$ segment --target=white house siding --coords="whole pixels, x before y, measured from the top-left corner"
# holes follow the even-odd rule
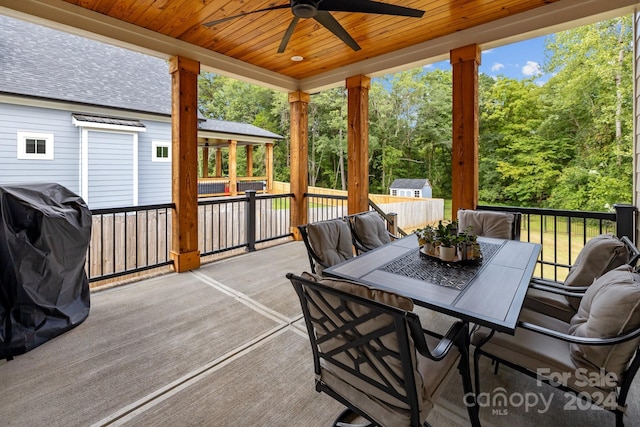
[[[88,189],[87,202],[90,209],[96,209],[118,207],[128,207],[136,204],[134,189],[135,181],[134,156],[136,148],[135,143],[138,136],[132,133],[109,132],[93,130],[88,130]]]
[[[77,129],[72,125],[69,112],[30,106],[9,104],[0,102],[0,185],[13,184],[25,184],[45,182],[54,182],[62,185],[74,192],[79,194],[79,136]],[[54,156],[52,160],[17,159],[17,135],[18,131],[29,132],[48,133],[54,135]]]
[[[170,203],[172,198],[171,175],[171,162],[152,162],[153,151],[152,146],[153,141],[164,142],[171,144],[171,124],[167,118],[167,122],[158,122],[141,120],[146,127],[146,132],[139,134],[139,139],[138,143],[139,151],[138,159],[139,165],[139,192],[138,199],[139,205]]]

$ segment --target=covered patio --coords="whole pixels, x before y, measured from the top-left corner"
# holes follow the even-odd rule
[[[112,426],[119,425],[152,426],[169,425],[192,426],[235,426],[239,425],[329,427],[342,406],[326,395],[315,392],[312,357],[296,294],[285,276],[286,272],[300,272],[310,269],[302,241],[290,243],[208,264],[196,271],[181,274],[172,273],[92,294],[91,313],[86,321],[74,329],[8,362],[0,361],[0,381],[5,398],[0,401],[0,414],[4,426]],[[508,413],[497,413],[488,408],[480,410],[483,426],[541,426],[580,425],[585,427],[613,425],[613,415],[600,409],[563,410],[570,401],[562,393],[508,369],[501,369],[496,377],[488,361],[483,360],[483,379],[489,391],[504,387],[518,391],[529,403],[509,406]],[[468,425],[459,376],[453,374],[428,419],[431,425],[438,427],[455,427]],[[625,417],[627,426],[640,425],[640,384],[636,378]],[[444,332],[452,320],[424,310],[420,313],[424,326]],[[538,398],[543,395],[549,407]]]
[[[202,68],[288,92],[291,117],[291,232],[299,239],[296,226],[307,222],[308,155],[308,106],[312,92],[343,84],[348,92],[348,212],[368,211],[368,90],[371,77],[448,58],[453,66],[453,208],[475,208],[478,203],[478,66],[484,49],[635,11],[637,0],[526,0],[502,2],[404,1],[404,5],[427,10],[431,20],[407,25],[380,16],[360,22],[348,14],[336,14],[364,48],[356,54],[326,33],[316,40],[313,25],[302,27],[305,36],[294,36],[285,55],[274,54],[291,16],[252,18],[247,25],[237,24],[205,31],[202,24],[222,16],[246,13],[246,2],[185,0],[177,2],[94,0],[0,0],[0,12],[167,58],[173,81],[172,133],[173,207],[171,258],[175,272],[92,294],[91,316],[77,328],[9,362],[0,361],[0,378],[6,398],[0,404],[0,416],[7,425],[236,425],[240,424],[326,426],[334,419],[342,406],[314,390],[311,354],[296,297],[284,273],[309,270],[303,243],[297,241],[201,266],[198,224],[198,148],[203,141],[197,131],[197,76]],[[491,366],[482,367],[491,390],[517,383],[524,396],[553,396],[549,407],[512,405],[507,413],[481,412],[484,425],[509,426],[571,425],[598,426],[612,423],[612,415],[597,409],[563,410],[566,400],[562,392],[551,392],[515,373],[503,372],[497,377],[490,376]],[[453,376],[428,420],[435,426],[468,425],[458,376]],[[625,417],[626,425],[640,425],[640,402],[636,380]],[[450,319],[423,312],[424,326],[443,331]],[[292,55],[310,59],[298,68],[290,62]],[[257,9],[270,6],[272,2],[250,2]]]
[[[222,0],[165,2],[149,1],[5,0],[0,3],[0,12],[165,58],[172,78],[172,189],[175,219],[173,223],[171,257],[175,271],[182,272],[199,268],[197,213],[198,191],[197,77],[202,69],[283,91],[289,94],[290,114],[290,133],[291,231],[296,239],[300,239],[296,226],[307,222],[308,154],[308,106],[311,94],[330,87],[345,86],[348,93],[348,213],[368,210],[368,108],[370,80],[374,77],[448,59],[452,66],[453,83],[452,146],[452,205],[454,216],[458,208],[475,209],[478,203],[478,70],[483,50],[637,11],[637,0],[512,0],[501,2],[442,0],[434,1],[396,1],[395,5],[425,11],[420,19],[372,13],[331,12],[338,24],[356,43],[345,43],[345,35],[336,29],[329,31],[316,19],[301,19],[299,25],[292,27],[292,10],[285,0],[281,6],[267,1],[245,3]],[[312,12],[319,2],[290,2]],[[238,15],[237,19],[223,19]]]

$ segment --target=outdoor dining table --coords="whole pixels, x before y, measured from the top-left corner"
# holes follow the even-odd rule
[[[514,334],[521,309],[541,248],[541,244],[491,238],[478,237],[483,258],[476,262],[444,262],[421,253],[416,235],[412,234],[324,270],[324,275],[360,282],[375,288],[391,291],[411,298],[416,304],[459,319],[465,323],[467,331],[457,344],[462,356],[459,366],[471,424],[476,427],[480,425],[478,410],[471,380],[469,357],[470,347],[469,329],[471,324],[485,326],[496,331]]]

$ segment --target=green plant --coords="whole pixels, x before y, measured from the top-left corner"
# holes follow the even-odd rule
[[[435,231],[435,241],[440,243],[441,246],[448,247],[453,246],[457,244],[459,240],[457,233],[458,225],[457,221],[448,222],[444,223],[440,220]]]
[[[428,225],[424,227],[417,229],[415,232],[418,238],[419,244],[422,245],[427,244],[434,243],[436,236],[435,237],[436,231],[434,225]]]

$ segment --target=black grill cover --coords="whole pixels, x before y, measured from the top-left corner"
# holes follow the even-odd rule
[[[31,185],[0,186],[0,357],[9,359],[16,355],[22,354],[78,325],[88,317],[90,305],[88,280],[85,271],[85,260],[91,232],[91,214],[85,202],[80,197],[59,184],[35,184]]]

